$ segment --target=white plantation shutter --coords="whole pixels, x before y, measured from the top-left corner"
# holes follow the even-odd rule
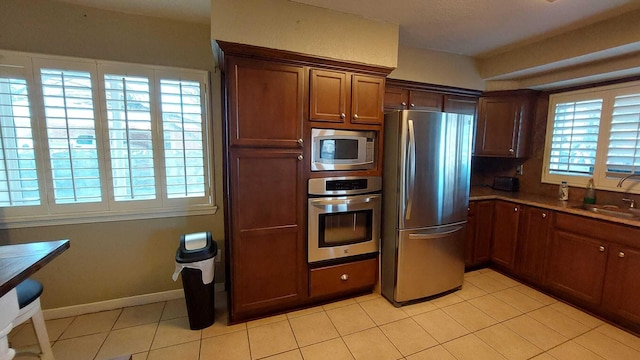
[[[202,94],[201,83],[196,81],[160,79],[161,106],[163,133],[167,198],[201,197],[206,195],[205,168],[204,164],[205,150],[203,135],[205,123],[202,108]]]
[[[549,163],[549,173],[564,175],[583,175],[588,176],[593,174],[596,158],[596,153],[598,145],[598,135],[603,99],[589,100],[559,103],[555,105]]]
[[[5,207],[40,205],[40,195],[32,129],[30,106],[26,79],[19,78],[3,73],[0,77],[0,206]]]
[[[105,74],[104,79],[109,135],[114,201],[144,200],[156,198],[156,188],[152,136],[152,126],[150,96],[150,82],[148,78],[142,77]]]
[[[91,74],[89,72],[52,69],[42,68],[41,73],[42,88],[53,185],[55,204],[85,203],[102,201],[102,195],[100,179],[100,169],[96,144],[96,128],[94,110]]]
[[[640,174],[640,93],[620,96],[615,97],[612,116],[610,134],[606,165],[607,176],[620,176],[631,174]]]

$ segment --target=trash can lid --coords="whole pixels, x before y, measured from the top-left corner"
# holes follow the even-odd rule
[[[209,259],[217,255],[217,243],[212,240],[211,232],[201,232],[199,233],[185,234],[180,237],[180,245],[177,250],[176,255],[176,261],[180,263],[193,262]]]

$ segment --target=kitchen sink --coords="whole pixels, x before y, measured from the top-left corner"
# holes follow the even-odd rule
[[[632,219],[640,219],[640,209],[630,208],[626,208],[622,209],[615,205],[603,205],[585,204],[581,204],[583,205],[574,206],[574,208],[590,211],[591,212],[614,217]]]

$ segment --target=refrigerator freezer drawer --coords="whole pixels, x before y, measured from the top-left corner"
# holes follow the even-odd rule
[[[463,281],[464,269],[464,259],[463,255],[465,234],[464,223],[451,226],[428,229],[399,231],[399,235],[396,284],[394,294],[394,301],[399,303],[431,296],[460,287]]]

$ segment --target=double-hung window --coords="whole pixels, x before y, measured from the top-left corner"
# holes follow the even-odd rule
[[[593,178],[597,188],[615,191],[627,191],[640,194],[640,81],[550,95],[544,165],[541,181],[549,183],[559,183],[566,180],[570,185],[585,186],[589,178]],[[639,176],[629,178],[621,188],[617,186],[621,178],[634,174]]]
[[[2,227],[35,221],[59,223],[82,221],[111,220],[211,213],[215,211],[212,177],[210,131],[207,115],[207,72],[203,71],[75,59],[8,53],[0,58],[0,206],[3,213]]]

